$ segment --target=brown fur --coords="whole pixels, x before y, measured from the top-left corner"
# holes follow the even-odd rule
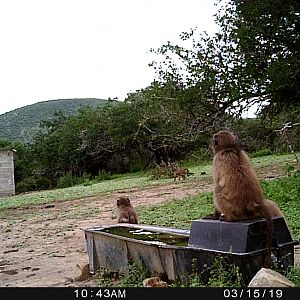
[[[183,168],[177,168],[173,171],[174,179],[175,182],[177,177],[180,182],[180,179],[185,180],[188,175],[189,172],[187,168],[181,169]]]
[[[245,151],[241,149],[241,144],[237,136],[231,132],[227,131],[220,131],[213,136],[211,144],[214,155],[213,161],[214,193],[215,216],[219,216],[226,221],[236,221],[259,218],[266,218],[267,224],[267,238],[266,245],[268,249],[268,255],[265,263],[266,267],[270,265],[273,225],[272,216],[282,216],[283,214],[274,202],[270,200],[265,200],[260,184],[249,158]]]
[[[281,210],[274,201],[267,199],[265,199],[264,205],[268,211],[270,213],[272,217],[285,217],[282,211]]]
[[[181,168],[177,166],[175,166],[177,165],[173,163],[170,165],[170,169],[173,174],[174,178],[174,180],[175,182],[177,177],[180,182],[181,178],[183,180],[187,179],[186,178],[189,174],[189,170],[186,168]]]
[[[138,217],[136,212],[134,208],[130,202],[130,199],[127,197],[120,197],[117,201],[118,219],[118,223],[125,223],[138,224]]]

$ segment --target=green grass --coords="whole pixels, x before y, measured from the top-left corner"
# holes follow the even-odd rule
[[[109,180],[94,184],[90,185],[79,185],[71,187],[59,189],[42,191],[23,194],[7,197],[1,198],[0,205],[0,210],[10,208],[16,208],[24,206],[33,205],[44,204],[57,201],[64,201],[81,198],[96,196],[103,193],[107,193],[119,190],[134,188],[139,188],[148,185],[156,185],[163,184],[171,180],[150,181],[148,177],[144,176],[140,177],[122,178],[113,180]]]
[[[201,273],[197,272],[192,272],[187,279],[187,282],[183,284],[181,283],[175,283],[170,285],[176,287],[178,286],[183,287],[241,287],[245,286],[243,278],[239,268],[233,264],[230,264],[221,256],[215,258],[211,266],[207,268],[207,270],[201,272]],[[203,280],[204,277],[208,278],[207,282]],[[209,272],[209,274],[204,275],[202,273],[206,273]]]
[[[197,196],[189,197],[183,199],[170,201],[170,202],[148,208],[140,208],[137,210],[140,217],[140,223],[151,225],[165,226],[169,227],[190,229],[191,224],[192,220],[199,219],[204,215],[209,213],[213,211],[213,206],[212,193],[204,193]]]
[[[300,172],[298,171],[291,176],[282,178],[274,181],[268,182],[263,181],[261,184],[266,198],[274,200],[279,206],[283,212],[286,217],[289,227],[293,234],[296,239],[300,240],[300,189]]]
[[[169,282],[168,287],[243,287],[243,281],[238,267],[231,265],[230,266],[220,257],[214,261],[214,262],[209,269],[211,275],[208,282],[204,282],[201,273],[193,272],[189,275],[185,283],[178,282]],[[103,287],[143,287],[143,280],[152,276],[150,272],[144,267],[142,263],[135,263],[129,262],[129,270],[127,274],[102,268],[97,271],[95,279],[97,285]]]
[[[71,187],[52,190],[43,191],[21,194],[9,197],[2,197],[0,203],[0,210],[11,208],[16,208],[24,206],[44,204],[57,201],[64,201],[88,197],[97,196],[103,193],[107,193],[125,189],[140,188],[151,185],[161,185],[170,183],[174,183],[171,179],[152,180],[149,175],[152,172],[137,172],[137,173],[118,175],[114,180],[107,180],[96,183],[93,181]],[[254,158],[252,160],[254,167],[262,167],[270,165],[278,165],[283,168],[288,163],[293,163],[295,157],[291,154],[287,154],[285,155],[276,155]],[[189,165],[189,169],[194,174],[190,179],[203,177],[200,172],[206,172],[207,176],[212,176],[212,163],[206,161],[202,164],[194,165],[195,166]]]
[[[129,269],[127,275],[122,272],[113,271],[103,268],[97,271],[95,278],[97,285],[103,287],[112,287],[116,286],[121,287],[143,287],[143,280],[147,278],[151,277],[150,272],[144,267],[142,263],[134,263],[130,262],[128,266]]]
[[[251,159],[252,162],[254,167],[262,166],[277,165],[282,165],[288,163],[295,163],[295,156],[291,154],[280,154],[282,155],[272,154],[274,155],[270,155],[259,157],[255,157]],[[300,153],[297,153],[297,156],[300,157]]]
[[[282,275],[284,275],[295,284],[296,287],[300,287],[300,267],[294,267],[296,268],[291,268],[284,274]]]

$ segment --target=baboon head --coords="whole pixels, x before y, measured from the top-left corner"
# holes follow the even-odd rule
[[[235,133],[228,131],[220,131],[213,135],[213,136],[210,143],[210,146],[214,154],[223,149],[227,149],[234,148],[240,150],[241,148],[241,143],[238,137]]]
[[[120,206],[127,206],[131,205],[130,203],[130,199],[127,197],[121,197],[117,200],[117,204],[118,208]]]

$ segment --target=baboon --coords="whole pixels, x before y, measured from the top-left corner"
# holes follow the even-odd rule
[[[175,182],[177,177],[180,182],[180,179],[185,180],[188,175],[189,171],[187,168],[177,168],[173,171],[174,179]]]
[[[226,221],[236,221],[259,218],[265,218],[267,225],[267,237],[266,246],[268,249],[268,254],[264,265],[268,268],[270,264],[272,241],[273,227],[272,216],[284,216],[277,205],[273,201],[265,199],[257,177],[247,154],[243,149],[238,137],[234,133],[227,131],[220,131],[214,134],[210,144],[214,155],[213,160],[214,196],[215,217],[219,218]]]
[[[117,201],[118,219],[118,223],[125,223],[138,224],[138,217],[136,212],[134,208],[130,202],[130,199],[127,197],[120,197]]]
[[[177,164],[172,163],[170,166],[171,173],[173,174],[174,180],[175,182],[177,177],[180,182],[180,179],[185,180],[189,173],[189,170],[186,168],[181,168],[177,166],[175,165]]]
[[[274,201],[267,199],[265,199],[264,205],[272,217],[285,217],[282,211],[281,210]]]

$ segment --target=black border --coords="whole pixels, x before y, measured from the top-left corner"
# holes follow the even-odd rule
[[[117,287],[113,288],[99,287],[95,288],[87,287],[8,287],[2,287],[0,290],[0,298],[4,300],[9,299],[33,299],[41,299],[44,297],[48,299],[80,300],[115,299],[130,299],[145,300],[142,298],[151,297],[155,297],[158,299],[169,299],[169,297],[186,300],[189,299],[207,299],[211,300],[242,299],[269,299],[292,300],[300,299],[300,288],[281,288],[277,287],[271,288],[127,288]]]

